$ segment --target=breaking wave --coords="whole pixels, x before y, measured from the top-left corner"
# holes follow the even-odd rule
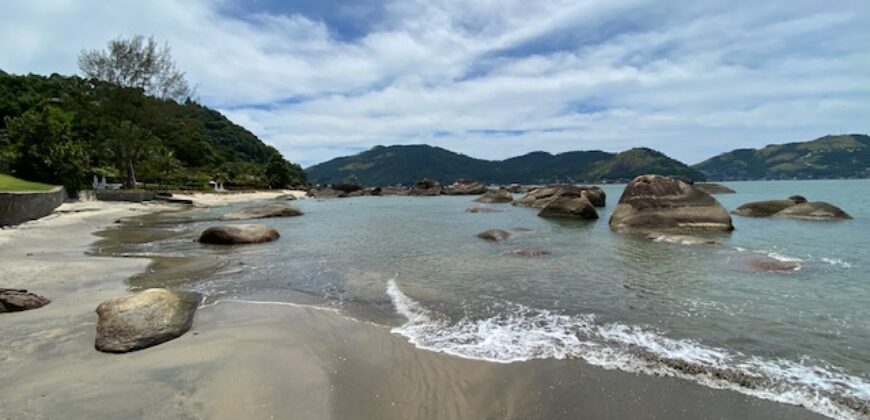
[[[817,413],[836,418],[853,419],[870,417],[870,383],[861,378],[850,375],[834,367],[807,361],[796,362],[780,359],[770,360],[704,345],[692,340],[669,338],[660,333],[636,326],[601,322],[592,314],[570,316],[515,304],[509,305],[505,313],[485,319],[464,319],[453,323],[444,316],[428,309],[402,292],[394,280],[389,280],[386,290],[396,311],[408,320],[404,325],[393,328],[392,332],[403,336],[419,348],[466,358],[501,363],[509,363],[537,359],[558,359],[575,358],[603,368],[683,378],[717,389],[729,389],[769,400],[803,406]]]

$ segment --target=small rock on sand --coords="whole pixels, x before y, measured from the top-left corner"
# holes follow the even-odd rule
[[[106,300],[97,307],[98,321],[95,348],[101,352],[122,353],[147,348],[180,337],[191,328],[195,312],[201,298],[198,294],[186,293],[159,288],[152,288],[127,296]]]
[[[9,312],[14,312],[23,311],[40,308],[50,303],[49,299],[35,294],[23,289],[12,289],[0,288],[0,313]]]

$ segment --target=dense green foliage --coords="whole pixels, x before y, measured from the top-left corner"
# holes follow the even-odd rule
[[[858,134],[827,136],[811,141],[767,146],[761,149],[740,149],[719,155],[693,166],[712,179],[717,180],[793,179],[851,178],[870,178],[870,137]]]
[[[680,176],[696,180],[704,180],[703,174],[654,150],[639,148],[616,154],[599,151],[570,152],[554,155],[543,152],[535,152],[502,161],[491,161],[476,159],[440,148],[422,145],[379,147],[352,156],[339,158],[308,168],[305,173],[312,182],[327,184],[347,182],[354,182],[366,185],[389,185],[398,184],[409,185],[426,176],[448,184],[459,178],[471,178],[490,183],[506,184],[511,183],[541,184],[555,182],[612,182],[627,181],[641,174],[652,173]]]
[[[53,186],[41,183],[25,181],[5,174],[0,174],[0,192],[13,191],[43,191],[50,190]]]
[[[299,166],[285,161],[277,150],[259,140],[255,135],[230,121],[218,112],[191,101],[179,103],[145,95],[142,89],[124,87],[77,77],[28,75],[16,76],[0,71],[0,170],[12,171],[16,176],[30,180],[66,185],[72,192],[89,183],[93,174],[104,175],[130,186],[136,181],[176,188],[208,188],[208,180],[223,182],[229,187],[280,187],[304,181],[304,174]]]

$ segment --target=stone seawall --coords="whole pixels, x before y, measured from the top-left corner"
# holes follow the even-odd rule
[[[31,220],[37,219],[51,214],[56,208],[62,204],[66,197],[66,193],[63,187],[56,187],[48,191],[34,192],[0,192],[0,226],[5,226],[16,225]]]

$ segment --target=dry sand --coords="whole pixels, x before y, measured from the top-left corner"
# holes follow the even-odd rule
[[[217,193],[207,192],[209,193],[183,193],[173,194],[173,198],[193,200],[195,206],[204,207],[219,206],[258,200],[267,200],[274,199],[283,195],[292,195],[297,198],[302,198],[306,196],[306,192],[299,190],[277,190],[273,191],[265,191],[238,193],[229,192]]]
[[[222,302],[198,310],[193,329],[183,337],[146,350],[120,355],[99,353],[93,349],[96,316],[93,310],[101,300],[126,293],[125,279],[145,269],[149,260],[85,256],[95,238],[92,232],[110,225],[117,218],[164,208],[140,205],[98,203],[99,210],[58,215],[0,234],[0,287],[25,287],[54,300],[49,306],[33,311],[0,315],[0,419],[401,419],[764,418],[800,419],[818,417],[800,408],[773,403],[727,391],[712,390],[678,379],[653,377],[600,369],[575,360],[564,361],[546,360],[504,365],[458,358],[417,349],[385,327],[354,321],[328,310],[293,305]]]

